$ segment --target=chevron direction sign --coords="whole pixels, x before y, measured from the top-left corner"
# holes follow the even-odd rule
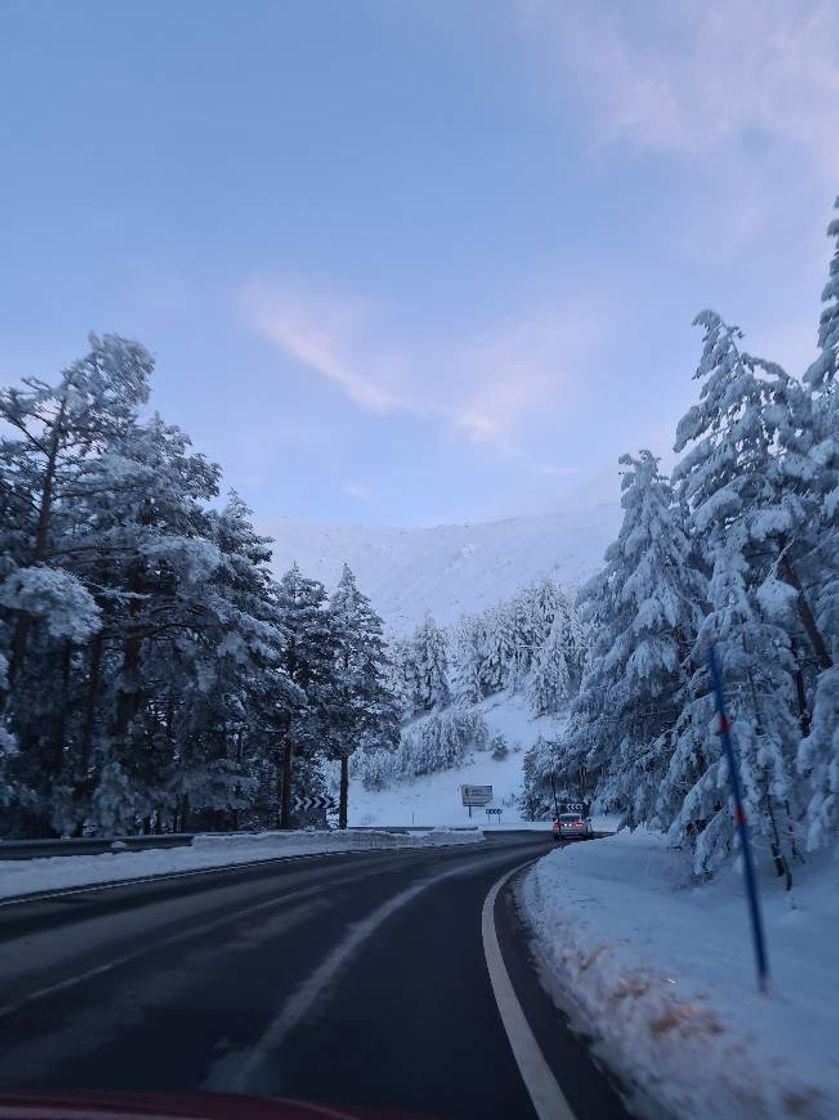
[[[294,797],[294,810],[299,813],[306,812],[335,810],[335,804],[334,799],[325,795],[320,796],[304,797]]]

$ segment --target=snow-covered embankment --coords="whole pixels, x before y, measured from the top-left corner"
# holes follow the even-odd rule
[[[424,833],[394,833],[382,831],[268,832],[260,834],[197,835],[190,847],[111,853],[86,856],[60,856],[27,860],[0,860],[0,899],[47,891],[115,882],[306,855],[385,849],[418,848],[478,842],[484,840],[483,833],[435,829]]]
[[[835,855],[815,857],[796,872],[797,884],[788,895],[770,878],[763,885],[763,900],[773,979],[773,994],[763,997],[756,988],[740,874],[734,868],[709,885],[692,885],[685,859],[658,834],[638,831],[554,852],[538,863],[521,884],[522,907],[534,930],[537,953],[553,996],[579,1029],[594,1037],[596,1049],[635,1091],[639,1113],[650,1117],[677,1116],[680,1120],[793,1117],[820,1120],[839,1116],[839,978],[835,947],[839,916],[839,861]]]

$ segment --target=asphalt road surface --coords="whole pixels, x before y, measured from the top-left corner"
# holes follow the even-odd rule
[[[550,849],[550,837],[532,833],[499,835],[473,846],[316,856],[110,887],[84,888],[0,906],[0,1087],[129,1089],[164,1091],[211,1090],[410,1111],[445,1120],[530,1120],[540,1114],[532,1102],[533,1082],[556,1079],[563,1101],[543,1094],[542,1117],[611,1120],[626,1116],[617,1094],[544,993],[527,954],[509,881],[485,907],[488,894],[501,877]],[[514,1015],[498,991],[498,973],[509,980]],[[487,921],[502,963],[487,951]]]

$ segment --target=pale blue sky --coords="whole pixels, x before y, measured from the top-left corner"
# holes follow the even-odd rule
[[[839,5],[801,0],[644,0],[611,3],[594,0],[0,0],[0,378],[51,371],[83,351],[87,330],[116,331],[141,339],[158,358],[154,400],[167,419],[184,427],[262,517],[409,524],[498,517],[617,495],[617,455],[643,445],[667,455],[675,422],[692,400],[699,339],[691,317],[709,304],[745,328],[751,348],[801,370],[811,356],[830,247],[824,233],[839,182]]]

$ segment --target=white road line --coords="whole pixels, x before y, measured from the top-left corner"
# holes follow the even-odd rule
[[[263,1069],[288,1036],[309,1013],[328,987],[376,930],[397,911],[426,891],[447,879],[460,877],[486,866],[484,853],[476,858],[419,881],[383,903],[366,918],[350,927],[349,933],[294,992],[257,1041],[242,1054],[241,1062],[231,1074],[229,1057],[211,1069],[201,1087],[206,1091],[247,1092],[262,1093],[266,1088],[259,1079]],[[502,854],[495,857],[498,861],[508,858]]]
[[[495,925],[495,904],[499,893],[511,876],[532,861],[528,860],[504,875],[493,885],[485,899],[482,911],[482,935],[485,958],[496,1003],[517,1064],[539,1120],[575,1120],[575,1116],[543,1055],[514,990],[501,953]]]
[[[350,932],[324,960],[288,1000],[281,1011],[269,1024],[262,1036],[248,1052],[246,1057],[231,1081],[225,1077],[225,1092],[247,1091],[269,1056],[278,1049],[287,1036],[307,1014],[339,972],[376,929],[398,910],[445,876],[434,879],[421,881],[388,900],[365,919],[353,926]],[[202,1088],[213,1088],[212,1075]]]

